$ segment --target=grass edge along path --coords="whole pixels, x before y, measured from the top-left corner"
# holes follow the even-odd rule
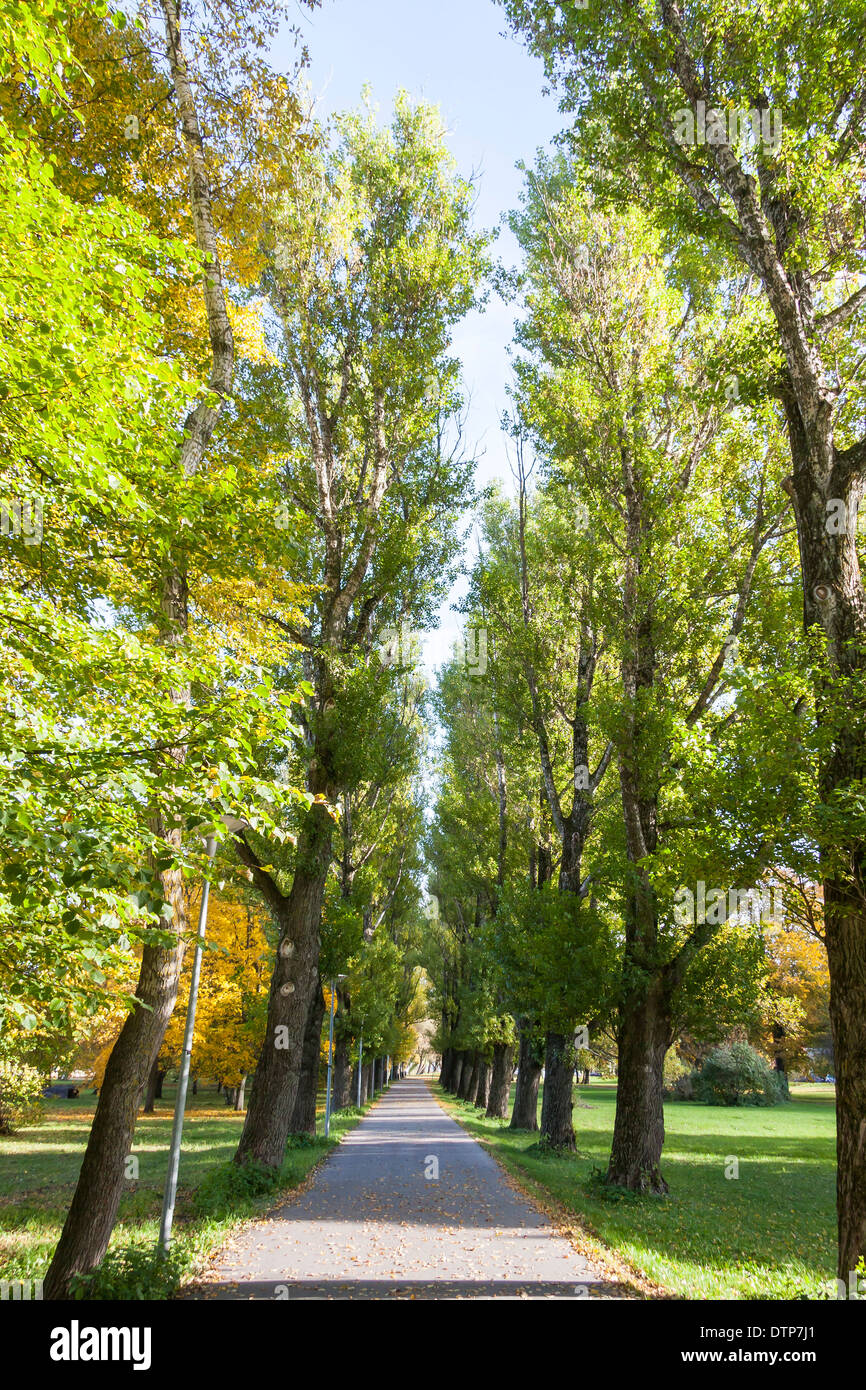
[[[470,1123],[483,1117],[475,1106],[466,1101],[459,1100],[442,1088],[437,1078],[429,1078],[434,1097],[443,1107],[490,1155],[501,1169],[507,1181],[528,1198],[549,1218],[559,1234],[568,1239],[577,1252],[601,1270],[609,1282],[622,1291],[615,1296],[644,1299],[673,1299],[677,1296],[652,1281],[610,1247],[600,1241],[592,1230],[579,1219],[576,1213],[555,1197],[543,1184],[533,1177],[510,1151],[496,1146],[494,1134],[484,1133],[479,1125]]]
[[[602,1193],[596,1177],[609,1137],[598,1127],[609,1108],[611,1124],[615,1089],[576,1090],[575,1121],[578,1132],[578,1155],[562,1158],[537,1153],[538,1134],[509,1130],[506,1121],[488,1119],[475,1107],[444,1092],[437,1081],[433,1093],[443,1106],[555,1220],[581,1253],[616,1272],[640,1297],[702,1299],[822,1299],[834,1297],[833,1142],[832,1105],[822,1114],[821,1098],[772,1110],[676,1105],[665,1115],[669,1124],[671,1197],[664,1198]],[[705,1177],[708,1150],[718,1146],[725,1157],[745,1147],[745,1131],[763,1130],[766,1155],[761,1168],[777,1183],[772,1208],[765,1199],[757,1207],[747,1199],[750,1157],[743,1171],[744,1182],[724,1187],[734,1201],[722,1204],[702,1189],[699,1201],[684,1178],[679,1144],[704,1150],[693,1158],[695,1172]],[[812,1211],[803,1213],[792,1200],[783,1206],[783,1188],[795,1180],[821,1189]],[[739,1246],[755,1245],[755,1231],[764,1223],[767,1241],[760,1263],[742,1255]],[[772,1222],[785,1230],[796,1250],[779,1253],[770,1240]],[[677,1132],[679,1120],[696,1131],[711,1130],[702,1144]],[[655,1246],[651,1227],[656,1217],[666,1227]],[[594,1134],[588,1133],[586,1109],[596,1110]],[[826,1132],[817,1138],[810,1130],[818,1115]],[[770,1131],[782,1127],[787,1117],[791,1130],[782,1137]],[[819,1161],[814,1156],[815,1146],[827,1155]],[[713,1153],[713,1167],[721,1165],[722,1157]],[[709,1223],[713,1228],[712,1241],[705,1236]]]

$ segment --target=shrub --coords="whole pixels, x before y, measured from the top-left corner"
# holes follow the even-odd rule
[[[691,1080],[696,1099],[715,1105],[777,1105],[786,1099],[785,1078],[771,1068],[765,1057],[744,1041],[721,1045],[708,1055],[700,1069],[692,1073]]]
[[[43,1075],[36,1069],[23,1063],[7,1060],[0,1062],[0,1134],[10,1134],[17,1129],[36,1122],[42,1111],[41,1096],[45,1084]]]
[[[257,1198],[270,1193],[278,1187],[281,1176],[280,1171],[252,1161],[241,1165],[229,1162],[210,1172],[197,1187],[193,1197],[193,1206],[196,1215],[220,1218],[246,1208]]]
[[[71,1282],[71,1297],[76,1300],[165,1300],[173,1295],[191,1266],[191,1253],[173,1245],[166,1256],[151,1246],[125,1246],[109,1252],[98,1267],[84,1274],[76,1274]]]
[[[690,1069],[678,1054],[676,1046],[672,1046],[666,1053],[663,1068],[663,1088],[665,1096],[672,1096],[677,1095],[677,1086],[683,1079],[688,1077]]]
[[[671,1087],[670,1092],[665,1092],[671,1099],[689,1101],[696,1100],[693,1077],[697,1074],[689,1071],[678,1077]]]

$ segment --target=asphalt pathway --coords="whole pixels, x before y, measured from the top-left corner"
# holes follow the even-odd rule
[[[528,1199],[513,1189],[494,1160],[441,1108],[423,1079],[397,1080],[321,1166],[308,1189],[245,1230],[221,1252],[207,1274],[181,1296],[231,1300],[351,1298],[371,1299],[524,1298],[583,1299],[610,1294],[601,1277]]]

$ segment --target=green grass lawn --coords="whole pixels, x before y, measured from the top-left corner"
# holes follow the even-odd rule
[[[538,1135],[508,1130],[506,1121],[487,1120],[480,1111],[435,1089],[458,1119],[511,1171],[542,1193],[549,1193],[633,1269],[677,1296],[698,1299],[823,1297],[835,1275],[835,1118],[833,1085],[794,1085],[792,1103],[773,1108],[712,1107],[691,1102],[668,1102],[665,1106],[666,1139],[661,1168],[671,1188],[667,1198],[607,1193],[593,1177],[593,1170],[607,1167],[616,1096],[615,1085],[594,1083],[576,1089],[574,1117],[579,1156],[548,1157],[533,1151]],[[725,1166],[732,1156],[739,1160],[739,1178],[725,1178]]]
[[[73,1194],[97,1099],[83,1092],[77,1099],[47,1099],[41,1123],[0,1138],[0,1277],[10,1280],[43,1278]],[[200,1266],[242,1220],[265,1210],[277,1200],[278,1193],[233,1202],[231,1209],[202,1217],[193,1208],[193,1193],[202,1180],[229,1162],[236,1148],[244,1116],[227,1108],[212,1086],[189,1098],[185,1120],[174,1228],[174,1244],[185,1257],[190,1269]],[[120,1247],[156,1248],[173,1115],[174,1087],[167,1084],[153,1116],[140,1115],[131,1152],[138,1160],[138,1179],[128,1180],[110,1250]],[[302,1146],[288,1149],[278,1192],[298,1186],[359,1116],[348,1112],[332,1116],[330,1140],[323,1137],[323,1113],[319,1118],[319,1135]]]

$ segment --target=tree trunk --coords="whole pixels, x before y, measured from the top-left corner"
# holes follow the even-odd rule
[[[473,1056],[473,1061],[469,1084],[467,1088],[466,1099],[470,1104],[476,1104],[478,1089],[480,1084],[483,1065],[483,1060],[481,1052],[475,1052]]]
[[[475,1099],[475,1105],[480,1108],[486,1110],[488,1104],[491,1081],[491,1064],[487,1061],[482,1062]]]
[[[196,1075],[192,1079],[192,1093],[194,1096],[198,1094],[198,1079]]]
[[[155,1059],[148,1076],[146,1091],[143,1109],[143,1113],[148,1114],[153,1114],[155,1109],[155,1102],[158,1076],[159,1072],[158,1065],[158,1059]]]
[[[651,981],[648,987],[640,988],[625,999],[620,1014],[618,1042],[618,1079],[615,1123],[607,1179],[610,1184],[641,1192],[667,1193],[669,1187],[659,1171],[664,1139],[663,1086],[663,1063],[670,1039],[671,1025],[661,1001],[661,987],[657,981]]]
[[[494,1045],[492,1066],[487,1103],[486,1115],[490,1117],[506,1118],[508,1113],[513,1060],[513,1049],[507,1044],[499,1043]]]
[[[373,1099],[373,1070],[371,1062],[363,1065],[363,1075],[362,1086],[363,1104]]]
[[[458,1099],[466,1101],[469,1097],[474,1075],[477,1083],[476,1066],[477,1052],[466,1052],[464,1056],[460,1084],[457,1094]]]
[[[855,889],[841,891],[838,884],[824,880],[826,939],[831,987],[829,1008],[832,1031],[835,1066],[837,1125],[837,1159],[838,1275],[849,1286],[849,1276],[866,1252],[866,929]],[[866,871],[861,862],[858,873]]]
[[[270,990],[266,1033],[255,1071],[251,1099],[235,1160],[239,1165],[250,1159],[276,1169],[282,1164],[287,1138],[291,1126],[303,1063],[305,1034],[311,1001],[321,994],[318,966],[321,911],[331,856],[333,822],[323,802],[312,803],[298,841],[294,878],[288,900],[272,891],[267,899],[278,920],[280,938]]]
[[[238,1112],[243,1111],[245,1099],[246,1074],[243,1074],[236,1090],[234,1101],[234,1110]]]
[[[333,1081],[333,1098],[332,1103],[334,1111],[343,1109],[350,1104],[351,1063],[348,1037],[342,1036],[335,1041],[334,1054]]]
[[[308,1012],[304,1033],[301,1072],[291,1118],[291,1132],[316,1135],[316,1112],[320,1062],[321,1034],[326,1004],[319,979]]]
[[[582,1073],[580,1084],[588,1086],[590,1083],[590,1072],[589,1068],[585,1068]]]
[[[454,1054],[452,1072],[452,1083],[450,1088],[451,1092],[456,1098],[459,1094],[463,1070],[466,1060],[466,1055],[459,1051]]]
[[[526,1027],[521,1027],[520,1032],[518,1067],[513,1110],[509,1128],[534,1131],[538,1129],[538,1095],[542,1065],[540,1060],[538,1043]]]
[[[144,947],[136,993],[139,1005],[128,1015],[110,1055],[72,1202],[44,1284],[45,1299],[67,1299],[72,1275],[88,1271],[100,1263],[108,1247],[125,1181],[125,1165],[132,1143],[139,1104],[176,1001],[183,947],[179,944],[171,949]],[[177,926],[186,924],[180,872],[168,871],[173,883],[172,903]]]
[[[165,901],[171,905],[178,943],[170,949],[144,947],[136,998],[149,1008],[137,1007],[128,1015],[108,1062],[73,1200],[43,1287],[45,1298],[65,1298],[72,1274],[92,1269],[103,1257],[112,1231],[124,1183],[125,1161],[132,1143],[138,1106],[176,1001],[187,924],[180,871],[170,869],[160,874]],[[190,183],[190,208],[197,245],[208,261],[202,284],[211,351],[210,394],[200,400],[186,418],[179,462],[182,475],[189,478],[197,471],[233,382],[234,342],[225,299],[204,146],[195,101],[182,49],[178,11],[172,0],[163,3],[168,61],[179,112]],[[167,646],[183,644],[187,632],[188,590],[185,569],[170,552],[166,555],[161,599]],[[189,703],[188,687],[171,693],[178,705]],[[168,842],[180,845],[180,832],[173,829],[163,835]],[[177,748],[169,755],[182,761],[185,750]]]
[[[545,1064],[545,1074],[542,1103],[541,1128],[542,1137],[553,1149],[574,1151],[576,1146],[572,1118],[572,1087],[574,1067],[574,1052],[571,1038],[563,1034],[549,1032],[546,1037]]]
[[[447,1047],[443,1050],[440,1077],[440,1083],[445,1090],[450,1091],[452,1088],[452,1079],[454,1064],[454,1052],[452,1048]]]

